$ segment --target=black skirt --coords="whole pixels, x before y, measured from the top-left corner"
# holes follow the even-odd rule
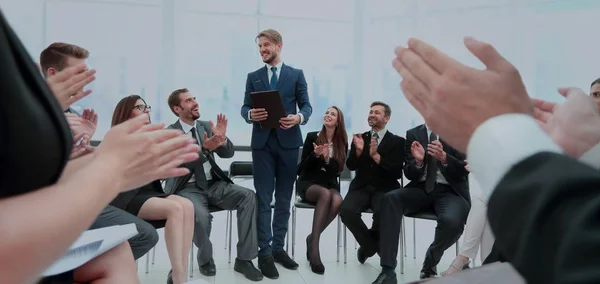
[[[145,187],[140,189],[137,193],[131,200],[127,206],[125,211],[137,216],[143,204],[149,199],[154,197],[157,198],[165,198],[169,196],[169,194],[160,193],[150,187]]]

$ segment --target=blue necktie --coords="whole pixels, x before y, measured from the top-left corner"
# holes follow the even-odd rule
[[[275,90],[277,85],[278,80],[277,73],[277,67],[271,67],[272,75],[270,82],[270,86],[271,90]]]

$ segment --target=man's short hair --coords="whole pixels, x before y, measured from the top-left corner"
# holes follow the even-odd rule
[[[600,82],[600,78],[599,78],[595,80],[591,83],[590,88],[594,86],[595,84],[599,84]]]
[[[176,106],[180,106],[181,101],[180,96],[180,94],[186,93],[190,91],[186,88],[182,88],[174,91],[169,95],[168,100],[168,104],[172,112],[178,117],[179,117],[178,113],[175,112],[174,107]]]
[[[89,53],[86,49],[76,45],[65,43],[60,42],[56,42],[51,44],[45,49],[41,52],[40,57],[40,63],[43,73],[47,76],[46,72],[50,67],[54,68],[59,71],[61,71],[65,68],[68,57],[73,57],[79,59],[86,59],[89,57]]]
[[[282,43],[282,38],[281,34],[277,31],[273,29],[262,30],[256,37],[256,41],[257,40],[261,37],[265,37],[271,41],[276,44]]]
[[[382,106],[384,109],[385,116],[391,116],[391,109],[389,105],[383,102],[379,101],[374,101],[376,102],[371,103],[370,107],[378,106]]]

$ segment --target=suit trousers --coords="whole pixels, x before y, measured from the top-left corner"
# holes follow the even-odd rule
[[[207,189],[198,188],[195,182],[187,183],[186,186],[174,194],[187,198],[194,204],[195,218],[194,236],[193,241],[198,248],[197,262],[201,266],[206,264],[213,259],[213,248],[210,239],[212,216],[209,211],[209,205],[213,206],[226,210],[236,210],[238,238],[237,249],[237,258],[240,260],[251,260],[256,258],[258,245],[256,233],[256,197],[252,190],[221,180],[216,181],[209,181]]]
[[[382,198],[381,205],[380,253],[381,259],[379,263],[383,266],[392,267],[396,266],[402,217],[405,214],[427,211],[433,211],[437,217],[434,240],[427,251],[423,265],[423,270],[432,270],[436,273],[436,267],[443,255],[444,251],[454,244],[461,236],[470,209],[467,201],[461,197],[448,185],[438,183],[433,191],[428,194],[423,189],[425,183],[420,183],[419,187],[409,188],[402,188],[389,192]]]
[[[380,208],[381,200],[385,193],[381,191],[375,191],[371,192],[357,188],[348,192],[344,199],[340,208],[340,216],[343,222],[353,235],[367,256],[371,256],[379,251],[380,221]],[[361,214],[368,209],[372,209],[373,213],[372,218],[372,225],[370,230],[366,225],[362,219]]]
[[[95,229],[118,225],[123,225],[133,223],[135,224],[138,232],[139,233],[128,240],[133,253],[133,255],[136,260],[142,257],[156,245],[159,238],[155,228],[149,223],[125,211],[110,205],[107,205],[91,226],[90,229]]]
[[[296,177],[299,152],[299,148],[286,149],[281,146],[276,131],[272,131],[263,149],[253,149],[252,154],[254,177],[254,184],[256,191],[258,206],[258,227],[259,256],[264,256],[271,255],[273,251],[283,251],[285,239],[287,232],[290,213],[290,207],[293,189]],[[275,195],[275,206],[273,220],[272,218],[271,201]]]

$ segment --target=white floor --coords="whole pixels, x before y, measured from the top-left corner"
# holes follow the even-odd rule
[[[299,209],[297,215],[295,259],[300,265],[299,270],[291,271],[277,265],[280,276],[278,280],[265,279],[261,282],[294,284],[307,283],[328,283],[361,284],[370,283],[376,278],[380,271],[379,260],[377,256],[368,259],[365,264],[360,264],[356,259],[355,241],[351,233],[347,231],[347,263],[344,264],[343,253],[343,248],[340,248],[340,262],[337,262],[336,238],[337,234],[337,224],[335,220],[324,232],[321,239],[321,257],[326,269],[324,276],[312,273],[305,256],[306,251],[305,238],[310,232],[313,210]],[[221,212],[214,215],[212,237],[214,255],[217,271],[216,276],[210,277],[203,276],[198,270],[197,263],[194,263],[194,272],[191,279],[203,279],[210,283],[254,283],[233,270],[233,264],[236,254],[237,235],[235,213],[233,217],[232,263],[228,263],[228,252],[225,248],[225,235],[226,213]],[[397,272],[399,283],[407,283],[418,279],[425,252],[433,239],[435,222],[420,220],[416,220],[416,260],[413,256],[413,219],[406,218],[406,235],[407,255],[404,259],[404,274],[400,274],[400,255],[398,260]],[[142,284],[149,284],[166,283],[166,278],[170,267],[163,236],[163,230],[159,230],[160,238],[156,248],[155,264],[149,264],[149,272],[145,273],[146,265],[146,256],[139,259],[138,270]],[[437,268],[439,273],[445,270],[455,257],[455,247],[451,246],[446,252]],[[371,214],[364,214],[363,218],[368,225],[371,221]],[[291,224],[288,232],[291,237]],[[194,247],[194,262],[196,252]],[[254,264],[258,265],[255,259]]]

